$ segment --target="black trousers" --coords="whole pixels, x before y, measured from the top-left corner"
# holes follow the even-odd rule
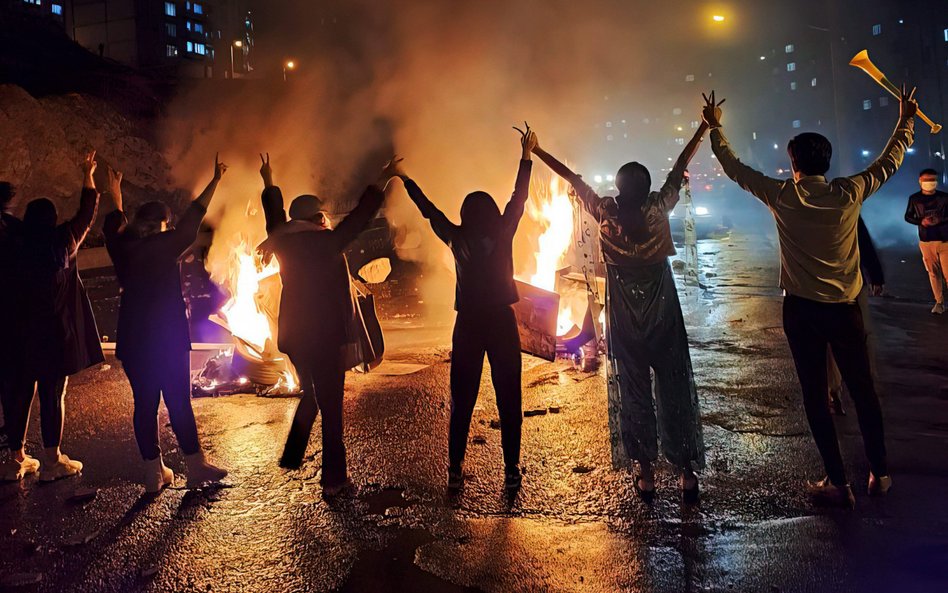
[[[134,403],[133,420],[136,439],[143,460],[154,460],[160,456],[158,417],[159,403],[163,396],[172,427],[183,454],[190,455],[199,452],[200,446],[196,424],[191,403],[190,365],[190,353],[185,350],[173,351],[165,350],[160,355],[147,360],[123,360],[123,366],[132,388]]]
[[[295,468],[301,465],[310,438],[312,427],[319,412],[322,411],[322,471],[321,484],[326,485],[338,485],[347,479],[346,452],[343,435],[344,431],[343,412],[344,386],[346,367],[343,347],[338,346],[311,353],[290,353],[291,361],[296,368],[303,393],[295,413],[280,464],[286,467]]]
[[[519,465],[520,455],[522,416],[521,372],[522,364],[518,326],[512,306],[504,306],[483,311],[463,311],[458,313],[453,335],[450,381],[451,395],[451,409],[449,429],[449,461],[452,469],[459,469],[463,463],[471,421],[479,390],[485,353],[488,359],[500,418],[502,447],[505,465],[510,468]]]
[[[61,443],[64,421],[64,398],[67,382],[67,376],[47,377],[38,380],[27,375],[12,371],[0,381],[0,402],[2,402],[4,418],[4,431],[7,437],[6,446],[13,451],[18,451],[24,447],[27,433],[31,409],[34,398],[37,394],[40,401],[40,420],[43,443],[46,448],[58,447]]]
[[[882,413],[873,378],[862,311],[856,303],[822,303],[789,295],[784,298],[783,309],[784,328],[794,360],[803,395],[803,403],[812,434],[824,462],[827,475],[835,485],[847,484],[846,474],[837,438],[834,422],[827,405],[827,374],[826,353],[829,346],[855,407],[871,471],[877,476],[888,475]]]

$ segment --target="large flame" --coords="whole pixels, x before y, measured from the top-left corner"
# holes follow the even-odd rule
[[[219,311],[232,335],[253,348],[253,353],[261,358],[272,349],[273,332],[270,319],[265,312],[262,301],[268,297],[267,291],[261,289],[261,283],[266,279],[279,274],[279,266],[274,257],[269,263],[264,264],[260,255],[254,252],[245,240],[239,240],[238,245],[233,251],[233,260],[224,283],[232,296]]]

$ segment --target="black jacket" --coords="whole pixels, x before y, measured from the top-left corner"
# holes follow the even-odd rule
[[[455,310],[460,311],[483,310],[518,302],[519,298],[514,280],[513,253],[513,239],[523,214],[528,197],[532,161],[521,160],[513,194],[503,213],[500,224],[493,235],[487,236],[451,222],[426,196],[413,180],[405,179],[406,190],[424,217],[428,219],[436,235],[451,248],[456,264],[456,291]]]
[[[24,321],[28,330],[24,332],[25,370],[36,378],[67,376],[104,361],[92,307],[78,274],[77,259],[79,247],[84,240],[95,218],[99,196],[96,190],[83,188],[79,208],[74,218],[52,229],[37,231],[23,227],[23,239]]]
[[[918,225],[919,240],[923,242],[936,241],[948,241],[948,193],[936,190],[935,194],[928,195],[918,192],[910,196],[905,216],[905,221],[911,224]],[[938,221],[934,226],[926,227],[921,225],[921,220],[929,215],[934,215]]]
[[[264,190],[262,198],[269,238],[259,246],[264,253],[276,255],[283,285],[278,321],[278,348],[292,358],[303,357],[358,342],[363,338],[355,333],[357,321],[361,319],[344,250],[376,216],[384,199],[384,193],[371,185],[364,192],[357,206],[332,230],[324,229],[311,222],[287,219],[280,187],[273,186]]]
[[[199,203],[192,202],[174,229],[140,238],[127,231],[128,222],[124,211],[113,211],[106,217],[103,229],[109,254],[114,264],[121,291],[117,336],[116,356],[121,360],[146,361],[190,350],[191,346],[186,304],[183,296],[180,272],[180,259],[195,241],[206,211]]]

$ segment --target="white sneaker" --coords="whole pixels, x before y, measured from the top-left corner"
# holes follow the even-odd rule
[[[145,460],[145,465],[144,484],[146,493],[153,494],[160,492],[166,486],[173,485],[175,476],[171,469],[166,468],[160,455],[156,460]]]
[[[944,313],[945,311],[945,306],[943,302],[937,302],[934,306],[931,311],[932,314],[939,315]]]
[[[892,481],[891,477],[887,475],[883,476],[876,476],[870,472],[868,486],[868,494],[871,496],[882,496],[886,495],[892,485]]]
[[[71,459],[65,454],[60,453],[56,454],[48,454],[45,462],[40,469],[39,474],[40,481],[48,482],[75,475],[80,474],[84,466],[81,462]]]
[[[197,453],[183,456],[187,467],[187,488],[199,488],[205,484],[218,482],[225,478],[228,474],[227,470],[215,466],[207,462],[203,450]]]

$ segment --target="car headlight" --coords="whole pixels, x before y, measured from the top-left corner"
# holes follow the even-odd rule
[[[710,213],[709,212],[708,208],[701,206],[699,206],[695,208],[695,214],[698,216],[706,216]]]

